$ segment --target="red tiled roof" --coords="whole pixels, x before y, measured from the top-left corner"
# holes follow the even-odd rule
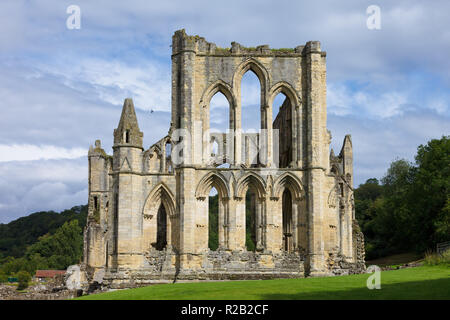
[[[39,278],[52,278],[56,276],[57,275],[62,275],[66,273],[66,271],[64,270],[37,270],[35,276]]]

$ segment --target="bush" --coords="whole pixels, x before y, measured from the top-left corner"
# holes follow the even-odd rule
[[[21,271],[17,273],[18,283],[18,290],[22,290],[28,287],[29,283],[31,279],[31,275],[27,272],[25,271]]]
[[[442,252],[441,259],[441,263],[443,264],[450,265],[450,249],[447,249],[443,254]]]
[[[6,283],[8,279],[8,276],[6,274],[2,273],[0,273],[0,283]]]
[[[425,265],[433,266],[434,265],[450,265],[450,249],[447,250],[441,254],[429,252],[428,251],[425,255],[424,261]]]

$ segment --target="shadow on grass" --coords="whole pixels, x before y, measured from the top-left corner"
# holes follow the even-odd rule
[[[348,289],[327,291],[325,290],[314,292],[300,292],[292,294],[265,294],[261,295],[261,299],[274,300],[333,300],[337,299],[384,300],[404,300],[408,299],[419,300],[450,300],[450,278],[441,278],[443,279],[416,281],[397,283],[392,283],[383,285],[383,281],[381,281],[381,289],[376,289],[370,290],[365,287],[353,289]]]

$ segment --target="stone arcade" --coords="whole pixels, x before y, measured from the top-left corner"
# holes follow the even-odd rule
[[[119,125],[114,131],[113,156],[107,155],[98,140],[89,151],[89,213],[85,233],[83,270],[87,271],[88,282],[102,281],[105,286],[122,287],[163,281],[205,279],[259,279],[356,273],[364,270],[364,246],[362,234],[355,219],[353,192],[353,157],[351,137],[346,135],[338,157],[330,148],[331,135],[326,126],[326,54],[315,40],[293,49],[271,49],[266,45],[248,49],[233,41],[231,48],[220,48],[198,36],[190,36],[181,30],[175,32],[172,42],[172,117],[168,135],[147,149],[143,148],[143,135],[140,131],[132,99],[125,99]],[[241,130],[241,79],[248,70],[255,73],[261,84],[260,122],[260,133],[246,133]],[[220,91],[229,101],[229,130],[225,132],[210,131],[210,100]],[[208,248],[208,196],[213,187],[217,190],[219,206],[218,215],[218,250]],[[272,119],[273,100],[280,93],[284,94],[285,99],[276,118]],[[250,236],[256,249],[248,252],[246,241]],[[251,228],[246,228],[246,217],[250,213]]]

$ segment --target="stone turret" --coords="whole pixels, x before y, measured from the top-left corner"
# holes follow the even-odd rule
[[[114,130],[114,143],[113,147],[114,151],[114,170],[127,171],[136,171],[140,170],[141,164],[141,154],[143,150],[143,134],[140,130],[139,127],[133,102],[131,98],[127,98],[124,102],[121,117],[117,129]]]
[[[135,111],[133,102],[131,98],[126,98],[124,102],[121,117],[119,123],[118,128],[114,130],[114,147],[122,147],[120,146],[133,147],[143,149],[143,133],[140,131]]]
[[[111,227],[114,231],[115,235],[113,240],[114,244],[111,251],[115,253],[111,263],[116,268],[118,264],[125,264],[131,267],[137,268],[142,266],[142,251],[141,246],[142,224],[141,208],[142,204],[142,196],[141,191],[142,183],[142,179],[141,175],[143,167],[143,133],[140,131],[133,102],[131,98],[127,98],[124,102],[120,120],[117,129],[114,130],[113,161],[114,185],[116,189],[112,189],[114,201]]]
[[[346,135],[344,139],[343,145],[339,156],[342,160],[343,168],[343,174],[348,184],[353,188],[353,151],[352,144],[351,135]]]
[[[95,269],[103,267],[106,258],[105,245],[105,232],[107,231],[109,202],[109,173],[111,169],[111,156],[108,156],[101,146],[101,140],[95,140],[95,146],[90,146],[88,155],[89,171],[89,188],[88,211],[88,222],[85,229],[84,236],[84,251],[84,263]]]

